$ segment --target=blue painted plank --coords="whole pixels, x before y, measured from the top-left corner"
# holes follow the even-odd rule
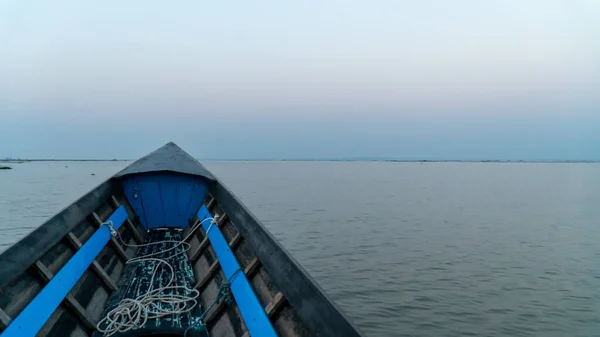
[[[164,221],[164,214],[161,195],[159,185],[159,181],[155,181],[139,180],[138,183],[140,190],[140,197],[142,201],[146,217],[148,229],[163,227]]]
[[[211,229],[207,234],[221,266],[226,278],[230,280],[232,293],[235,299],[243,319],[251,336],[270,337],[276,337],[277,335],[270,321],[247,279],[243,271],[239,272],[240,266],[235,257],[218,226],[215,225],[210,227],[212,221],[206,221],[202,225],[205,230]],[[197,215],[201,221],[211,216],[209,210],[203,205]]]
[[[3,337],[33,337],[38,332],[67,295],[96,257],[102,250],[110,239],[111,235],[108,226],[101,226],[61,269],[39,293],[12,322],[0,336]],[[113,226],[116,230],[121,226],[127,217],[127,213],[123,205],[121,206],[107,219],[113,222]]]
[[[186,228],[198,210],[207,193],[207,185],[202,178],[170,172],[159,172],[155,173],[127,176],[122,182],[125,195],[136,213],[145,229],[171,227]]]
[[[138,184],[138,181],[134,179],[128,179],[123,181],[123,188],[125,192],[126,197],[133,209],[135,213],[139,218],[140,222],[146,227],[147,221],[146,214],[144,210],[141,195],[141,191]]]
[[[184,182],[183,181],[178,184],[178,193],[180,201],[177,206],[177,212],[183,215],[185,221],[187,222],[191,213],[193,219],[193,217],[197,212],[202,202],[200,199],[200,203],[196,203],[199,202],[193,198],[195,194],[195,188],[196,184],[192,181]],[[195,206],[195,208],[190,210],[190,206]]]
[[[161,196],[161,200],[163,205],[163,223],[167,225],[174,223],[182,223],[183,217],[176,210],[177,206],[179,202],[179,192],[178,183],[172,183],[160,182],[159,184]]]

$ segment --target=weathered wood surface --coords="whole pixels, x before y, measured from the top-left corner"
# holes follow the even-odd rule
[[[71,294],[69,294],[65,297],[64,301],[70,309],[74,312],[77,317],[81,319],[84,324],[86,328],[91,330],[95,329],[95,324],[94,320]],[[39,272],[40,276],[45,283],[48,283],[54,276],[41,261],[37,261],[34,265],[36,270]]]
[[[261,267],[261,261],[255,256],[253,251],[246,245],[243,237],[229,217],[226,222],[222,223],[220,229],[230,246],[259,299],[265,307],[267,315],[272,321],[277,332],[281,337],[299,337],[312,336],[297,316],[283,313],[288,313],[292,310],[282,293],[276,289],[274,284]],[[214,253],[212,246],[208,246],[198,257],[195,252],[191,254],[197,259],[194,265],[197,277],[200,281],[196,284],[202,288],[201,299],[203,304],[208,305],[214,300],[219,285],[226,281]],[[207,313],[205,321],[212,336],[242,336],[247,333],[247,329],[242,319],[236,303],[230,305],[220,302],[214,309]],[[228,216],[216,201],[206,203],[212,206],[211,213]],[[202,231],[197,234],[201,241],[194,241],[201,243],[206,234]]]
[[[109,243],[111,246],[122,260],[125,261],[129,260],[129,257],[124,249],[114,236],[111,236]],[[94,221],[97,228],[101,228],[100,227],[104,222],[96,212],[92,212],[91,215]]]
[[[220,182],[209,184],[209,192],[217,200],[219,205],[235,224],[237,229],[242,235],[246,244],[250,246],[252,251],[261,262],[269,277],[285,297],[297,316],[308,328],[314,336],[326,336],[357,337],[362,335],[359,330],[341,311],[306,272],[285,250],[275,239],[260,223],[252,213],[240,202],[237,197]]]
[[[27,256],[21,259],[23,272],[15,277],[6,285],[0,288],[0,331],[4,330],[8,325],[33,299],[41,290],[97,230],[96,220],[88,221],[96,211],[102,214],[110,214],[116,209],[107,202],[111,193],[110,184],[106,184],[89,193],[97,198],[103,196],[95,201],[82,198],[62,212],[61,222],[67,219],[77,222],[57,226],[57,231],[53,234],[55,243],[46,249],[40,257],[28,266],[24,265],[33,257]],[[105,247],[95,260],[93,260],[89,268],[77,282],[39,332],[37,336],[90,336],[95,329],[95,325],[105,304],[109,293],[117,289],[114,279],[119,279],[123,263],[116,258],[117,254],[110,245]],[[45,228],[48,224],[55,225],[57,216],[55,216],[39,228]],[[37,230],[24,239],[36,238],[40,234]],[[131,240],[131,235],[121,231],[125,241]],[[14,252],[8,250],[0,258],[5,258]],[[87,215],[80,211],[87,209]],[[41,240],[47,244],[53,241]],[[63,233],[63,238],[57,235]]]
[[[209,184],[209,196],[205,203],[212,213],[220,215],[218,225],[278,334],[282,337],[327,336],[361,336],[360,332],[326,296],[314,281],[231,192],[218,181]],[[73,253],[68,251],[60,252],[62,246],[75,251],[90,237],[109,211],[122,204],[127,208],[129,217],[120,231],[126,243],[148,242],[147,233],[139,228],[137,218],[116,184],[105,182],[51,219],[0,256],[0,332],[39,291],[46,281]],[[129,271],[125,271],[126,278],[121,278],[127,260],[135,255],[136,249],[121,246],[117,239],[112,239],[49,321],[40,335],[90,336],[93,325],[104,314],[98,311],[108,302],[107,310],[130,291],[139,295],[141,286],[125,287]],[[214,251],[203,230],[198,230],[189,241],[192,247],[180,277],[186,278],[190,287],[195,286],[201,289],[200,302],[205,307],[214,301],[220,284],[226,281]],[[205,318],[212,336],[247,336],[247,329],[235,302],[229,305],[222,300]],[[133,271],[134,277],[145,277],[143,271]],[[53,260],[48,252],[53,249],[57,259]],[[201,308],[191,314],[197,317],[201,312]]]
[[[134,239],[138,244],[143,242],[144,241],[143,236],[139,233],[138,229],[139,228],[134,225],[130,219],[134,214],[133,215],[129,208],[126,204],[126,209],[128,213],[129,217],[127,219],[125,224],[130,232],[132,233]],[[113,205],[117,208],[121,206],[121,204],[118,200],[113,194],[111,198]]]
[[[1,290],[17,278],[28,268],[41,258],[45,253],[59,242],[70,231],[87,217],[93,211],[106,201],[112,193],[112,184],[109,180],[98,186],[75,202],[47,221],[28,235],[9,248],[0,255],[0,288]]]
[[[95,259],[92,263],[91,268],[98,276],[104,283],[107,287],[113,291],[117,290],[117,286],[106,272]],[[71,232],[69,232],[66,238],[72,245],[76,249],[82,248],[82,244],[76,236]]]

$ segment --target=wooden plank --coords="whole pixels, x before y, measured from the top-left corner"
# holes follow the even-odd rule
[[[76,311],[80,309],[74,298],[70,298],[69,293],[87,269],[109,241],[111,234],[107,226],[101,226],[60,270],[54,278],[40,261],[33,262],[42,277],[49,279],[48,283],[26,307],[19,314],[1,335],[3,337],[35,336],[59,305],[64,301]],[[122,205],[109,218],[113,223],[114,228],[118,230],[127,217],[126,211]],[[88,319],[85,312],[81,312],[84,325],[93,327],[93,320]]]
[[[0,255],[0,289],[4,288],[20,276],[28,268],[38,260],[49,250],[53,247],[70,231],[86,219],[86,217],[108,199],[112,193],[113,190],[111,181],[105,181],[94,189],[63,210],[59,213],[51,218],[31,233],[10,247]]]
[[[97,323],[91,316],[71,294],[68,294],[65,298],[67,306],[81,321],[86,329],[90,331],[95,331]]]
[[[205,236],[196,250],[190,254],[190,260],[191,262],[195,262],[204,252],[209,245],[209,241],[208,236]],[[227,214],[225,214],[219,218],[217,222],[217,227],[222,228],[226,221],[228,219]]]
[[[244,273],[248,279],[251,279],[258,270],[260,266],[260,261],[256,256],[244,269]],[[246,333],[241,337],[250,337],[250,332],[246,331]],[[271,317],[267,311],[267,317],[268,315],[270,319]],[[281,294],[282,296],[283,298],[283,294]]]
[[[218,222],[219,229],[220,227],[221,229],[229,218],[227,214],[228,213],[224,213],[220,215],[217,222]]]
[[[225,221],[228,219],[227,214],[222,214],[217,220],[217,226],[219,226],[219,228],[223,228],[223,225],[225,225]],[[200,224],[200,221],[199,220],[194,224],[193,229],[194,227],[194,232],[200,229],[201,226],[197,226],[196,228],[196,225]],[[192,232],[189,232],[185,234],[186,238],[191,238],[194,236]]]
[[[126,219],[126,223],[127,229],[131,232],[133,236],[135,241],[139,244],[144,242],[143,238],[139,233],[137,229],[133,223],[131,221],[129,217],[129,211],[128,214],[128,218]],[[110,195],[114,206],[117,208],[121,206],[120,202],[118,201],[114,195]]]
[[[281,292],[278,292],[273,298],[267,305],[264,310],[269,318],[269,319],[273,319],[273,317],[283,306],[286,302],[285,298]],[[246,331],[244,335],[241,336],[243,337],[250,337],[250,335],[248,331]]]
[[[219,268],[219,261],[217,260],[210,266],[208,271],[206,275],[196,284],[195,288],[200,289],[204,287],[212,278],[216,272]],[[237,245],[241,240],[239,233],[238,234],[238,235],[232,239],[233,240],[229,243],[230,247],[233,247]],[[207,241],[208,243],[208,237],[206,237],[204,241],[202,242]]]
[[[120,202],[118,201],[114,195],[111,195],[111,199],[113,203],[114,206],[118,208],[120,206]]]
[[[91,268],[99,277],[105,284],[107,287],[113,291],[117,291],[118,287],[110,277],[106,271],[101,266],[98,261],[94,260],[92,263]]]
[[[136,227],[129,218],[127,219],[126,219],[125,223],[128,229],[133,235],[135,241],[139,244],[143,243],[144,241],[142,236],[141,236],[136,228]]]
[[[67,241],[72,245],[75,250],[77,250],[81,248],[82,247],[82,243],[79,240],[76,235],[71,232],[69,232],[66,237]]]
[[[220,316],[221,312],[222,312],[228,307],[227,303],[223,300],[221,300],[206,316],[204,320],[205,324],[209,326],[213,325],[214,321]]]
[[[199,245],[197,249],[190,255],[190,262],[194,263],[204,252],[209,245],[209,241],[207,237],[205,237]]]
[[[101,280],[107,287],[113,291],[117,290],[118,288],[117,286],[106,272],[98,262],[95,259],[90,266],[92,270]],[[69,232],[66,237],[68,241],[76,250],[82,247],[82,244],[76,236],[71,232]]]
[[[228,214],[245,241],[249,248],[253,250],[273,282],[283,294],[300,319],[312,333],[325,336],[340,336],[355,337],[364,336],[362,332],[351,322],[325,294],[312,278],[265,228],[260,222],[242,203],[234,194],[219,181],[214,184],[209,184],[209,193],[219,201],[219,206]]]
[[[257,271],[261,264],[259,259],[256,257],[245,267],[244,272],[244,273],[247,277],[248,278],[252,278]]]
[[[268,318],[272,318],[277,311],[286,303],[286,299],[285,298],[281,292],[278,292],[273,298],[267,305],[265,308],[265,313],[266,311]]]
[[[273,319],[274,315],[281,309],[286,302],[285,298],[281,292],[278,292],[273,298],[267,305],[265,308],[265,311],[269,319]],[[242,337],[250,337],[250,335],[248,331],[246,331]]]
[[[241,242],[242,241],[242,237],[240,233],[238,232],[234,238],[229,242],[229,246],[231,247],[232,251],[236,252],[235,251],[237,247]]]
[[[240,266],[227,241],[218,227],[209,231],[211,224],[207,222],[202,225],[205,230],[221,266],[224,276],[230,283],[231,292],[236,302],[240,313],[250,333],[256,336],[267,337],[276,337],[277,335],[270,321],[246,277],[243,273],[239,273]],[[212,216],[206,207],[202,207],[198,212],[198,218],[201,220]]]
[[[6,328],[12,321],[12,320],[4,310],[0,309],[0,323],[2,324],[2,328]]]
[[[208,271],[206,275],[199,281],[197,283],[195,286],[196,289],[202,289],[212,278],[215,274],[220,268],[220,264],[218,260],[217,260],[210,266]]]
[[[93,318],[89,314],[69,292],[64,299],[64,302],[69,309],[81,320],[85,327],[89,330],[95,330],[96,325]],[[43,281],[46,283],[50,282],[54,276],[50,270],[39,260],[33,265],[40,275]]]
[[[39,274],[44,283],[48,283],[53,277],[53,275],[42,262],[38,260],[38,261],[35,262],[34,267]]]
[[[189,226],[185,229],[184,228],[183,237],[184,237],[186,242],[188,242],[195,236],[189,235],[193,229],[197,226],[199,222],[198,219],[196,219],[193,225]]]
[[[212,199],[208,202],[206,206],[208,210],[209,209],[210,210],[215,204],[216,200],[213,196]]]
[[[125,262],[129,260],[129,258],[123,247],[120,245],[116,238],[111,235],[110,240],[111,247],[116,251],[117,255]],[[91,213],[91,214],[95,221],[96,225],[97,229],[98,228],[105,222],[100,219],[100,217],[94,212]]]
[[[281,309],[286,302],[285,298],[281,292],[278,292],[273,298],[267,305],[264,309],[270,320]],[[213,321],[220,315],[223,310],[227,307],[225,301],[221,301],[214,309],[209,312],[204,321],[207,326],[212,325]],[[250,337],[250,332],[246,331],[241,337]]]
[[[271,302],[265,307],[265,311],[270,320],[276,312],[286,303],[285,298],[281,292],[278,292]],[[212,325],[213,321],[218,318],[220,314],[226,307],[223,303],[219,303],[207,316],[204,323],[208,326]],[[244,270],[244,274],[245,274],[247,278],[251,278],[255,274],[258,269],[260,265],[260,261],[258,258],[254,258],[248,265]],[[251,336],[247,330],[243,336],[246,337]]]

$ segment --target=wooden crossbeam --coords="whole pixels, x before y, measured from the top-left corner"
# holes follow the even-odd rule
[[[95,321],[87,311],[73,296],[74,295],[68,294],[65,299],[67,306],[71,309],[82,322],[87,330],[93,331],[96,330],[97,323]]]
[[[6,328],[12,321],[12,320],[4,310],[0,309],[0,323],[1,323],[3,328]]]
[[[207,316],[205,320],[205,325],[210,325],[220,314],[226,307],[226,304],[223,300],[214,307],[214,308]],[[260,261],[258,258],[254,258],[246,267],[244,270],[244,273],[248,279],[252,278],[257,271],[260,266]],[[278,293],[279,297],[276,295],[273,301],[267,305],[267,308],[271,308],[270,310],[271,314],[275,313],[285,302],[285,300],[282,293]],[[218,264],[218,261],[213,264],[209,270],[210,276],[203,278],[202,282],[202,286],[206,285],[210,280],[218,268],[216,268],[215,264]],[[215,267],[214,271],[210,270]],[[267,316],[269,313],[267,310]]]
[[[115,291],[119,288],[117,286],[111,278],[98,262],[94,260],[91,265],[92,270],[102,281],[107,287],[113,291]],[[82,244],[76,236],[71,232],[69,232],[66,237],[68,242],[77,250],[82,247]]]
[[[269,319],[273,319],[275,315],[283,306],[286,302],[285,298],[281,292],[278,292],[267,305],[264,309]],[[217,305],[213,311],[209,314],[205,320],[205,324],[209,325],[213,322],[215,318],[217,318],[221,311],[225,309],[226,305]],[[249,331],[246,331],[242,337],[250,337]],[[225,302],[223,300],[220,304]]]
[[[219,317],[222,311],[228,306],[226,302],[223,300],[221,300],[207,315],[204,321],[204,323],[208,326],[212,325],[215,320],[215,319]]]
[[[216,201],[216,200],[213,196],[212,199],[207,203],[206,208],[209,210],[213,207]]]
[[[257,271],[261,264],[259,259],[256,257],[245,267],[244,272],[244,273],[248,279],[252,278]]]
[[[87,330],[95,330],[96,326],[95,320],[91,316],[81,305],[73,296],[70,292],[65,298],[63,302],[82,322]],[[39,260],[35,262],[34,266],[36,270],[39,274],[42,280],[47,284],[53,277],[53,273]]]
[[[275,315],[281,307],[285,304],[286,300],[282,293],[278,292],[267,305],[265,308],[265,312],[266,312],[268,317],[271,318]]]
[[[196,261],[204,252],[208,247],[210,242],[209,241],[208,236],[205,236],[198,247],[190,256],[190,260],[192,263]],[[222,228],[228,218],[227,214],[223,214],[218,220],[216,225],[220,228]]]
[[[242,241],[242,237],[240,233],[238,232],[230,242],[229,244],[231,248],[232,251],[235,251],[237,247],[241,242]]]
[[[217,221],[218,223],[219,228],[222,228],[227,220],[228,220],[228,215],[226,213],[222,213],[224,214],[221,214]]]
[[[110,241],[111,246],[116,252],[119,257],[125,262],[129,260],[129,258],[127,254],[123,248],[116,239],[115,237],[111,236]],[[98,228],[102,225],[103,221],[100,218],[96,213],[97,212],[91,212],[92,216],[95,221],[97,229]]]
[[[252,317],[246,323],[249,332],[253,335],[266,337],[267,336],[277,336],[277,335],[266,314],[263,307],[252,290],[252,287],[245,275],[237,278],[231,290],[234,297],[240,300],[236,302],[238,309],[243,317]],[[206,224],[202,224],[210,240],[216,255],[222,266],[224,277],[228,280],[241,271],[240,267],[231,245],[237,246],[241,240],[241,234],[236,236],[228,242],[226,242],[222,232],[216,228],[211,234],[209,231],[212,225]],[[227,301],[219,301],[216,308],[207,313],[205,321],[208,326],[228,307]],[[198,212],[198,218],[203,219],[212,215],[205,205]]]
[[[208,237],[205,237],[200,243],[198,247],[190,256],[190,262],[193,263],[201,256],[209,245],[209,241]]]
[[[208,284],[208,283],[219,269],[220,269],[220,265],[218,260],[217,260],[210,266],[208,271],[207,273],[195,286],[196,289],[201,289]]]
[[[192,225],[187,227],[184,231],[183,234],[185,241],[190,241],[193,236],[191,235],[189,235],[194,228],[198,225],[200,221],[197,218]]]
[[[133,236],[135,241],[138,243],[142,243],[144,242],[143,238],[139,233],[136,227],[135,226],[128,217],[126,220],[125,224],[130,232],[131,232]],[[117,209],[121,205],[114,195],[111,196],[113,203],[113,204]]]
[[[202,289],[212,278],[216,272],[216,271],[220,269],[220,265],[218,260],[217,260],[210,266],[208,271],[206,275],[196,284],[195,288],[200,289]],[[241,240],[241,235],[238,233],[229,243],[229,245],[233,251],[236,246],[238,245]],[[204,240],[208,241],[208,235]],[[194,258],[190,260],[193,262]]]
[[[265,311],[269,319],[273,319],[274,315],[281,309],[286,302],[286,300],[282,293],[280,292],[279,291],[267,305],[265,308]],[[243,337],[250,337],[250,335],[248,331],[246,331],[244,335],[241,336]]]
[[[63,306],[80,320],[83,328],[93,332],[95,325],[94,318],[86,310],[73,296],[74,288],[83,286],[80,281],[82,277],[91,265],[93,261],[107,244],[110,236],[108,228],[99,228],[82,246],[60,269],[55,276],[37,257],[28,267],[38,275],[43,287],[37,294],[13,320],[11,324],[3,331],[2,335],[7,337],[36,336],[52,316],[58,307]],[[121,206],[111,214],[109,218],[115,229],[119,229],[127,217],[125,209]],[[59,240],[63,240],[69,231],[65,231]]]

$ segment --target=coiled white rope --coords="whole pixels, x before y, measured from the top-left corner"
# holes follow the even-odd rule
[[[211,220],[211,224],[206,232],[208,234],[213,225],[217,223],[218,215],[213,218],[207,218],[197,223],[181,241],[167,240],[142,244],[126,244],[119,233],[114,228],[111,221],[102,224],[108,226],[112,236],[117,237],[124,246],[138,248],[160,244],[175,243],[171,248],[130,259],[125,264],[150,261],[156,262],[154,266],[149,289],[143,294],[133,299],[125,298],[98,323],[96,327],[99,332],[108,337],[119,332],[124,332],[144,326],[147,321],[169,315],[190,312],[198,303],[199,291],[185,286],[172,285],[175,278],[175,272],[173,266],[166,260],[187,252],[191,246],[187,241],[204,222]],[[154,280],[161,265],[167,266],[171,276],[167,285],[154,289]],[[154,257],[174,250],[182,245],[184,249],[167,257],[160,258]],[[183,289],[186,294],[176,294],[178,289]]]

